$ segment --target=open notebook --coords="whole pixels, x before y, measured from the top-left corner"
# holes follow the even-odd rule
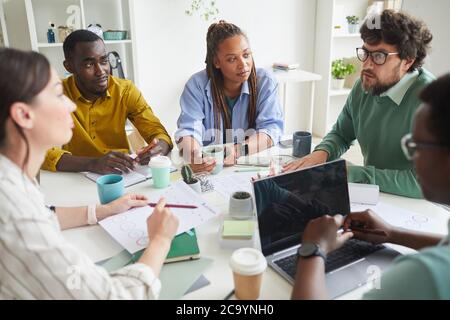
[[[125,188],[147,180],[152,178],[152,175],[150,167],[145,165],[138,165],[135,170],[129,173],[125,174],[123,174],[124,182],[124,186]],[[98,178],[102,176],[102,175],[90,172],[88,172],[84,174],[87,178],[95,182]],[[171,167],[171,172],[173,172],[177,170],[175,167]]]

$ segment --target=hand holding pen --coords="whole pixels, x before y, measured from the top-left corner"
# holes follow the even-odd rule
[[[137,151],[137,157],[135,158],[135,162],[139,164],[144,165],[148,164],[151,158],[158,155],[162,153],[162,147],[159,145],[160,141],[156,138],[152,140],[152,141],[149,145]]]
[[[346,218],[344,225],[344,230],[349,230],[353,233],[355,238],[376,244],[380,244],[384,243],[391,242],[392,227],[384,221],[374,212],[370,210],[367,210],[363,212],[350,213]]]

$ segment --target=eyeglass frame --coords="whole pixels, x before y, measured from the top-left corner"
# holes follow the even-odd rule
[[[390,53],[377,50],[378,51],[370,51],[367,49],[363,47],[360,47],[356,48],[356,55],[359,61],[363,62],[363,63],[367,61],[369,58],[370,57],[372,59],[373,63],[380,66],[385,64],[389,56],[394,55],[399,55],[400,53],[398,52]],[[383,63],[380,64],[375,62],[373,55],[373,54],[378,53],[383,54],[385,58]],[[364,50],[367,54],[367,58],[364,60],[360,59],[358,52],[360,50]]]
[[[436,150],[441,149],[450,151],[450,146],[441,144],[430,143],[420,142],[415,142],[412,137],[412,133],[406,135],[402,138],[401,143],[402,150],[406,158],[411,161],[412,160],[417,149],[432,149]],[[412,155],[411,155],[409,151],[411,149],[413,150]]]

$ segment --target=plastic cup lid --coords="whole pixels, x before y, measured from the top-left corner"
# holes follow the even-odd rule
[[[150,159],[149,166],[152,168],[166,168],[171,166],[171,159],[165,156],[157,156]]]
[[[235,251],[232,255],[230,259],[230,266],[234,272],[238,273],[242,275],[249,276],[256,275],[261,273],[265,270],[267,266],[267,262],[265,258],[262,253],[258,250],[251,248],[243,248]]]

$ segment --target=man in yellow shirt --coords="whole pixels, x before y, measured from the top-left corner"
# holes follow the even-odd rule
[[[137,163],[144,164],[148,163],[150,157],[156,154],[167,154],[173,146],[171,139],[166,130],[152,111],[140,92],[131,81],[117,78],[110,75],[110,67],[105,45],[102,39],[92,32],[85,30],[77,30],[69,35],[64,42],[65,68],[73,75],[63,81],[64,94],[77,104],[77,109],[72,115],[74,123],[74,134],[72,140],[61,148],[53,148],[47,152],[43,168],[47,170],[72,172],[89,171],[101,174],[112,173],[126,173],[133,169]],[[149,146],[138,152],[136,160],[129,156],[130,148],[125,130],[125,125],[127,118],[132,122]]]

